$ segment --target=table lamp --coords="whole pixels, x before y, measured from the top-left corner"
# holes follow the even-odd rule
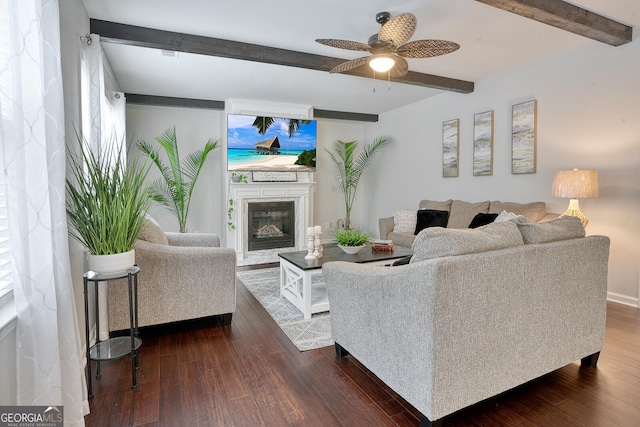
[[[573,216],[578,217],[581,221],[583,226],[586,227],[588,223],[588,218],[583,215],[579,208],[579,199],[598,197],[598,179],[596,170],[582,170],[575,169],[571,170],[556,171],[553,183],[552,196],[559,198],[569,198],[570,202],[568,208],[560,217]]]

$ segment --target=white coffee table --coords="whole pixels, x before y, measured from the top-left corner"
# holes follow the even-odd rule
[[[280,253],[280,294],[288,300],[303,313],[305,319],[310,319],[313,313],[329,311],[329,303],[326,288],[323,282],[313,283],[313,275],[322,275],[322,265],[327,262],[336,261],[352,262],[383,266],[389,266],[397,259],[412,255],[411,248],[396,246],[394,252],[372,252],[369,246],[360,250],[357,254],[351,255],[345,253],[335,244],[326,244],[324,248],[324,255],[321,259],[306,260],[307,251],[301,251]]]

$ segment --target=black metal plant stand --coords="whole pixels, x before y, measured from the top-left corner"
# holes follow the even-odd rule
[[[138,274],[140,269],[137,265],[125,271],[114,273],[98,273],[90,271],[83,275],[84,293],[85,324],[86,352],[87,362],[88,398],[93,397],[92,388],[92,379],[91,360],[96,360],[96,378],[100,378],[100,362],[104,360],[113,360],[130,354],[132,359],[132,389],[137,387],[136,373],[139,367],[138,350],[143,341],[138,337]],[[114,337],[100,342],[98,294],[98,283],[119,279],[127,278],[129,300],[130,336]],[[93,282],[95,291],[96,335],[96,343],[90,347],[88,286],[88,282]]]

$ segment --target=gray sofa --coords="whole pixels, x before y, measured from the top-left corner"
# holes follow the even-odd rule
[[[584,237],[584,229],[576,218],[564,218],[541,224],[520,220],[492,224],[473,230],[427,229],[420,232],[414,245],[414,256],[410,264],[396,267],[380,267],[344,262],[326,263],[323,268],[331,309],[332,334],[338,355],[344,357],[352,355],[421,413],[421,426],[439,425],[445,416],[543,375],[579,359],[586,365],[594,366],[604,342],[609,238],[602,236]]]
[[[140,327],[194,319],[216,315],[222,315],[222,324],[230,324],[236,308],[236,255],[233,249],[220,247],[220,241],[218,235],[203,233],[180,233],[164,232],[154,221],[149,221],[135,245],[136,261],[141,270],[138,276],[139,302],[138,314]],[[126,282],[119,284],[109,284],[108,297],[109,331],[129,329],[129,309]]]
[[[458,200],[434,201],[425,199],[420,201],[417,209],[427,209],[448,211],[449,213],[447,228],[467,228],[476,215],[480,213],[484,214],[491,213],[499,214],[503,211],[512,212],[518,215],[524,216],[530,220],[536,222],[548,221],[557,217],[558,214],[548,213],[544,202],[521,203],[494,201],[469,202]],[[379,219],[379,223],[380,239],[386,239],[393,240],[396,245],[411,247],[415,237],[414,232],[399,232],[394,229],[394,217],[385,217]]]

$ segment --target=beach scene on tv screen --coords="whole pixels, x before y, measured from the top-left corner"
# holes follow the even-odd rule
[[[303,120],[283,118],[266,118],[243,115],[228,115],[227,162],[228,170],[249,171],[314,171],[315,167],[302,164],[295,164],[304,150],[315,150],[317,137],[317,122],[313,120]],[[290,129],[294,129],[293,133]]]

